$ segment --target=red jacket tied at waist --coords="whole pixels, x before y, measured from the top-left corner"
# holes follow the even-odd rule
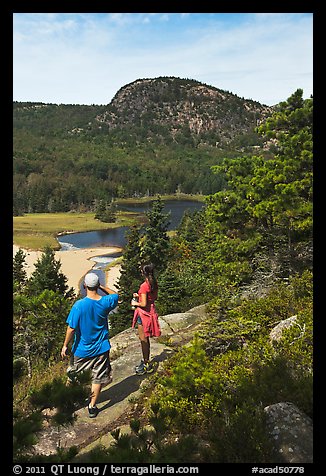
[[[145,336],[154,337],[158,337],[161,335],[161,331],[158,319],[158,315],[154,304],[151,304],[149,312],[139,307],[135,308],[132,324],[133,329],[137,322],[138,315],[141,318]]]

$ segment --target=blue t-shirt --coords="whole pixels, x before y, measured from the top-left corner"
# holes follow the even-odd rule
[[[75,334],[72,349],[72,353],[78,357],[86,358],[96,356],[102,354],[110,349],[108,326],[108,313],[118,305],[118,294],[110,294],[101,297],[101,299],[96,300],[86,297],[74,303],[68,316],[66,322],[71,328],[75,329]]]

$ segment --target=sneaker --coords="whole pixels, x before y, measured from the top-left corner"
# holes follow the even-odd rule
[[[96,407],[98,406],[92,407],[91,408],[88,404],[88,408],[89,416],[90,418],[94,418],[98,415],[99,411],[100,410]]]
[[[146,373],[152,373],[154,370],[154,368],[152,364],[148,362],[149,363],[145,364],[145,369]]]
[[[137,366],[135,368],[135,373],[138,375],[142,375],[146,373],[145,365],[144,361],[140,361],[142,362]]]
[[[144,365],[144,361],[142,359],[140,363],[141,364],[136,365],[135,368],[136,373],[138,369],[142,369]]]
[[[135,370],[136,374],[141,375],[145,374],[146,373],[152,373],[154,370],[153,366],[149,363],[145,364],[143,360],[138,366],[136,366]]]

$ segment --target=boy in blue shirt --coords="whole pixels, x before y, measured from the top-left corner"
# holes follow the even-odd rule
[[[118,294],[109,288],[101,285],[97,274],[93,273],[88,273],[85,277],[84,284],[87,293],[85,297],[75,302],[71,309],[66,321],[68,325],[64,342],[61,352],[62,359],[67,356],[67,350],[69,342],[74,338],[70,365],[67,370],[68,373],[77,373],[86,370],[91,369],[92,373],[92,382],[90,402],[88,406],[89,416],[92,418],[96,417],[99,411],[96,405],[97,400],[103,385],[109,383],[111,368],[109,355],[110,349],[108,326],[108,313],[118,305]],[[107,294],[102,297],[98,292],[99,288]]]

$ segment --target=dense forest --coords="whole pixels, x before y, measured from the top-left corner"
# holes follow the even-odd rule
[[[115,431],[116,444],[108,448],[96,448],[92,454],[92,461],[141,463],[238,462],[270,463],[275,461],[269,440],[264,432],[264,406],[281,401],[289,401],[313,418],[312,392],[313,388],[312,280],[313,272],[312,162],[313,138],[312,122],[313,98],[303,100],[303,91],[298,89],[258,126],[257,133],[272,145],[267,154],[222,154],[212,168],[212,174],[219,178],[219,186],[207,193],[206,205],[202,211],[186,214],[174,236],[169,238],[166,232],[168,217],[163,214],[161,200],[157,199],[148,213],[148,224],[142,232],[134,226],[130,231],[123,258],[119,293],[126,304],[135,281],[139,282],[139,263],[150,259],[157,267],[160,286],[158,309],[161,314],[186,310],[193,306],[206,303],[211,317],[189,347],[181,349],[164,367],[163,372],[153,377],[153,392],[147,403],[147,420],[154,428],[153,433],[142,428],[139,421],[131,421],[132,436],[123,438]],[[33,460],[26,453],[42,425],[42,409],[57,408],[51,423],[57,425],[74,421],[72,416],[77,404],[85,398],[85,380],[75,387],[65,388],[65,371],[59,360],[59,351],[65,327],[65,316],[76,297],[72,295],[51,250],[47,248],[29,280],[24,272],[24,252],[19,252],[14,258],[14,456],[16,461]],[[268,333],[276,323],[293,315],[297,317],[298,325],[288,329],[276,348],[271,345]],[[131,324],[122,303],[115,333]],[[72,461],[74,454],[61,450],[52,461]],[[82,185],[86,194],[87,184]]]
[[[211,166],[219,163],[222,159],[257,149],[265,155],[264,141],[255,129],[258,123],[271,113],[272,109],[256,102],[242,99],[233,94],[193,81],[174,78],[159,78],[151,80],[139,80],[120,89],[108,106],[63,105],[13,102],[13,161],[14,215],[26,212],[52,212],[76,210],[80,211],[93,210],[95,200],[104,200],[109,203],[115,198],[134,197],[181,192],[192,194],[211,194],[222,188],[224,183],[219,174],[212,174]]]

